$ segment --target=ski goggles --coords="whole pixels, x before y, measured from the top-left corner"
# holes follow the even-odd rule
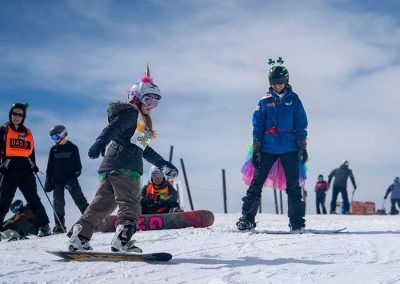
[[[161,179],[164,178],[164,175],[162,171],[155,171],[151,173],[151,177],[152,179],[157,178]]]
[[[60,140],[62,138],[60,134],[53,134],[55,135],[51,135],[51,139],[54,141]]]
[[[158,106],[159,100],[149,96],[145,96],[141,99],[141,103],[150,108],[156,108]]]

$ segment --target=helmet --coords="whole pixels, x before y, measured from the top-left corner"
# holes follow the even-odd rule
[[[150,76],[150,72],[148,64],[147,65],[145,75],[141,80],[140,82],[133,85],[128,91],[128,100],[131,101],[136,98],[139,102],[146,94],[152,94],[156,95],[157,99],[160,100],[161,98],[161,93],[159,88],[155,83],[154,85],[153,80]]]
[[[10,109],[9,114],[9,121],[11,121],[11,118],[13,110],[17,108],[18,109],[24,110],[23,111],[23,118],[21,124],[23,124],[25,120],[26,116],[27,109],[29,105],[29,104],[18,103],[14,103]]]
[[[323,180],[323,175],[321,173],[318,177],[318,180],[321,181]]]
[[[152,181],[153,177],[159,176],[157,177],[165,178],[165,176],[162,170],[156,166],[153,165],[150,169],[150,178]]]
[[[270,85],[276,84],[280,84],[285,83],[283,84],[288,85],[289,81],[289,73],[287,69],[283,66],[274,66],[269,70],[268,77]]]
[[[15,214],[19,209],[23,207],[23,201],[18,199],[19,200],[15,200],[10,206],[10,211]]]
[[[349,161],[347,160],[343,160],[342,165],[349,166]]]
[[[49,134],[53,140],[58,140],[66,137],[68,133],[67,134],[67,129],[62,125],[55,125],[50,129]]]

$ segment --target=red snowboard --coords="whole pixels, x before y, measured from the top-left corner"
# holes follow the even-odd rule
[[[214,216],[211,211],[203,210],[195,210],[197,211],[178,212],[174,213],[154,214],[146,214],[141,216],[138,223],[137,230],[154,230],[173,229],[177,229],[189,227],[202,228],[207,227],[212,225],[214,221]],[[113,215],[110,215],[97,225],[97,231],[104,232],[114,232],[115,230],[117,216]]]

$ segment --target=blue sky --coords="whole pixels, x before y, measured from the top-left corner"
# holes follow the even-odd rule
[[[311,190],[319,173],[326,175],[344,159],[349,160],[359,188],[355,200],[374,201],[380,206],[386,188],[399,173],[399,96],[395,93],[399,88],[400,4],[395,1],[191,1],[2,1],[0,12],[0,112],[5,122],[11,103],[18,101],[31,103],[26,124],[35,135],[39,167],[45,172],[48,152],[51,146],[48,131],[52,125],[61,123],[67,126],[70,140],[79,146],[84,167],[81,182],[88,199],[92,199],[98,184],[96,173],[100,161],[87,159],[87,150],[105,125],[107,103],[117,100],[126,100],[126,90],[142,76],[146,62],[150,64],[152,76],[163,94],[162,103],[152,114],[158,135],[153,147],[167,159],[170,145],[175,145],[173,162],[180,168],[179,157],[184,159],[196,209],[207,209],[222,212],[221,169],[226,169],[228,192],[228,211],[239,212],[246,186],[241,182],[240,168],[246,155],[246,146],[251,140],[251,115],[267,87],[267,58],[283,56],[294,89],[301,97],[309,119],[309,150],[311,158],[309,165],[309,213],[314,213],[314,195]],[[72,223],[80,213],[67,196],[67,223]],[[266,190],[263,199],[265,212],[273,212],[271,190]]]

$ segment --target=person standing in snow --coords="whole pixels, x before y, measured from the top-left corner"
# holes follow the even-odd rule
[[[347,181],[349,177],[353,185],[355,191],[357,188],[353,174],[351,169],[349,169],[349,160],[344,160],[340,167],[334,170],[329,174],[328,179],[328,185],[330,186],[332,179],[334,178],[331,203],[330,214],[336,214],[336,204],[337,198],[339,193],[341,193],[344,205],[344,214],[350,214],[349,205],[349,200],[347,190]]]
[[[35,163],[35,158],[34,141],[33,136],[29,129],[24,126],[27,112],[27,104],[16,103],[10,108],[9,115],[9,122],[0,127],[0,171],[1,175],[0,196],[0,231],[3,231],[3,222],[17,190],[19,188],[27,202],[27,205],[32,211],[35,216],[39,237],[51,235],[51,231],[49,225],[49,220],[44,207],[37,192],[37,186],[35,176],[39,170]]]
[[[316,206],[317,214],[321,214],[320,206],[322,208],[322,212],[323,214],[327,214],[326,208],[325,205],[326,194],[329,189],[329,185],[328,185],[327,181],[325,181],[322,174],[321,173],[318,177],[318,180],[315,186],[314,190],[316,193]]]
[[[400,210],[400,178],[398,177],[397,176],[394,180],[394,183],[389,186],[384,197],[385,201],[390,193],[391,193],[391,207],[390,214],[393,215],[399,214],[399,210],[396,209],[396,202]]]
[[[306,149],[307,141],[307,133],[306,129],[308,124],[306,113],[299,97],[293,90],[289,82],[289,71],[283,66],[279,65],[270,68],[268,76],[270,87],[266,95],[262,97],[253,115],[253,153],[252,162],[255,168],[254,176],[243,200],[242,211],[242,215],[236,224],[239,230],[250,230],[256,227],[255,218],[260,203],[262,186],[270,170],[277,159],[280,158],[286,177],[286,192],[288,196],[288,208],[289,226],[292,231],[302,231],[305,226],[305,204],[302,200],[302,193],[299,184],[299,162],[305,163],[308,157]],[[280,57],[277,63],[283,63]]]
[[[50,149],[46,173],[45,190],[47,192],[53,191],[53,201],[55,213],[54,219],[55,221],[55,225],[53,229],[53,234],[57,234],[66,232],[65,221],[65,204],[64,189],[68,190],[72,198],[82,214],[83,214],[88,206],[88,203],[83,193],[78,181],[82,168],[78,147],[67,139],[67,129],[62,125],[54,125],[49,132],[51,138],[56,144]]]
[[[150,170],[150,179],[149,183],[142,188],[141,197],[142,214],[170,213],[181,212],[180,207],[178,201],[178,193],[168,180],[165,179],[165,176],[161,169],[157,168],[156,166],[152,166]]]
[[[177,168],[169,162],[165,160],[153,149],[149,145],[156,135],[150,114],[152,110],[156,108],[161,98],[160,90],[150,77],[150,72],[148,66],[145,75],[138,84],[133,85],[128,93],[128,103],[116,102],[110,104],[108,108],[108,123],[89,150],[88,154],[90,158],[95,159],[101,154],[104,158],[98,171],[100,178],[100,185],[93,200],[80,218],[68,233],[69,238],[69,249],[73,251],[81,249],[91,249],[89,242],[95,230],[97,223],[113,212],[118,205],[117,223],[116,232],[111,242],[111,251],[130,251],[141,252],[141,249],[136,246],[131,238],[135,231],[141,211],[139,194],[140,188],[140,179],[143,172],[143,158],[162,169],[165,175],[170,178],[175,178],[178,174]],[[111,142],[105,155],[106,146]]]

